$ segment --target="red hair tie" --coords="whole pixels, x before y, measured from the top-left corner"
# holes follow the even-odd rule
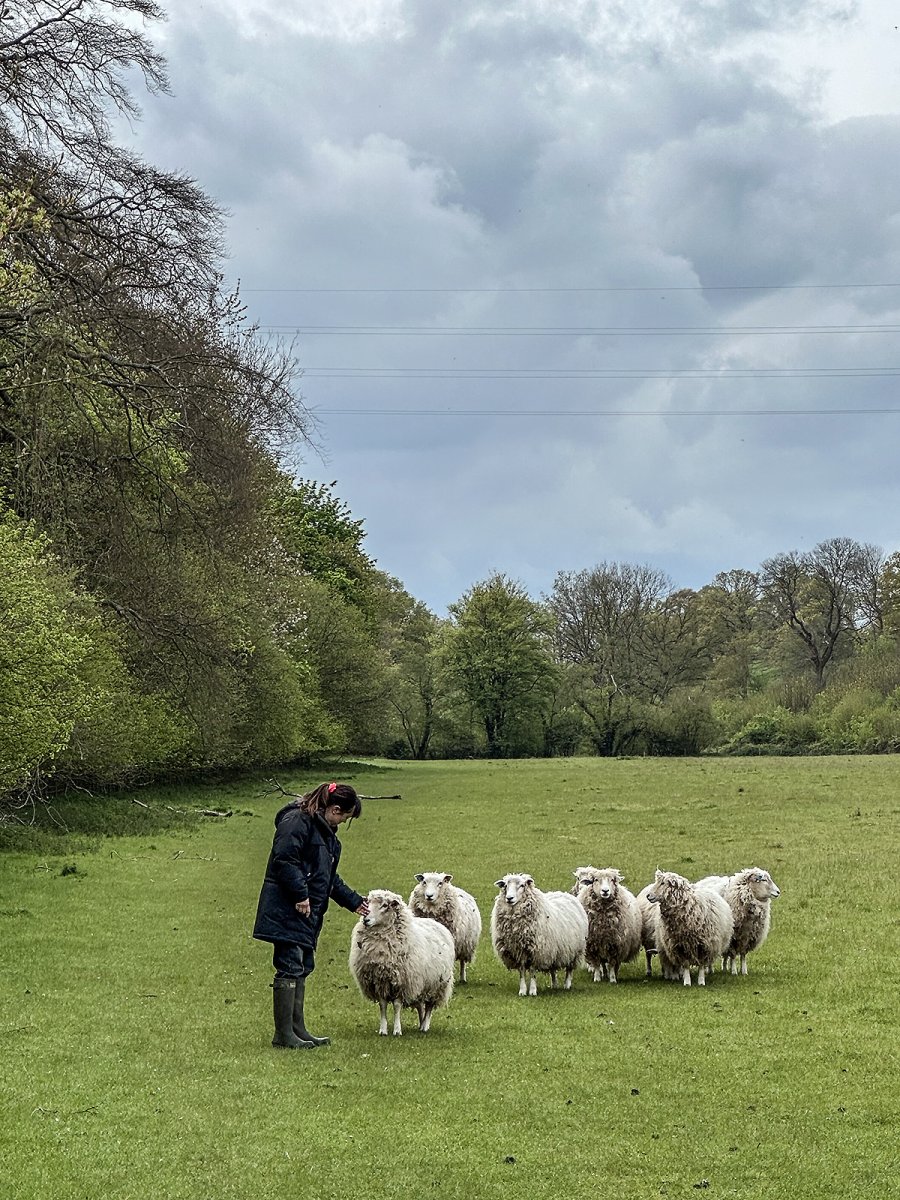
[[[330,794],[334,792],[337,786],[336,782],[330,782],[328,785],[328,793]]]

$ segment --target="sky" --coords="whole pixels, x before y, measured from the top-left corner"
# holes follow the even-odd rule
[[[674,587],[701,587],[725,569],[757,569],[768,556],[843,535],[893,551],[900,547],[900,28],[896,0],[309,0],[192,0],[148,31],[167,59],[173,94],[142,98],[143,120],[120,136],[154,164],[190,175],[227,210],[228,279],[236,282],[261,335],[293,342],[304,401],[317,420],[318,448],[298,447],[297,474],[328,483],[365,524],[367,553],[437,615],[496,571],[520,583],[536,599],[551,591],[556,574],[615,561],[649,565],[667,572]]]

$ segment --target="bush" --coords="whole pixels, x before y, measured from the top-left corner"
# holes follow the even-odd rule
[[[796,713],[777,705],[772,710],[755,714],[741,726],[725,744],[720,747],[720,752],[729,754],[778,753],[794,753],[809,752],[818,742],[818,732],[815,718],[808,713]]]

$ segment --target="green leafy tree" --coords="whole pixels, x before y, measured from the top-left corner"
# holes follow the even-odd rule
[[[74,724],[86,707],[87,697],[78,671],[90,650],[90,638],[71,620],[74,600],[68,581],[50,555],[47,540],[5,508],[0,511],[0,794],[20,789],[42,773],[51,773],[56,759],[69,740]]]
[[[451,622],[446,632],[445,651],[448,669],[482,724],[488,756],[496,757],[508,753],[529,721],[538,722],[541,704],[555,674],[550,651],[551,622],[545,609],[529,597],[521,584],[497,573],[468,590],[459,601],[449,607]]]
[[[440,714],[442,698],[440,671],[440,622],[424,605],[402,591],[397,596],[401,606],[384,625],[384,643],[390,665],[387,689],[387,699],[398,723],[405,752],[413,759],[427,758]]]
[[[700,589],[697,599],[698,615],[710,653],[709,680],[713,690],[725,696],[747,697],[757,684],[766,637],[772,625],[763,608],[759,576],[754,572],[736,569],[718,573],[710,584]]]
[[[347,505],[332,492],[336,483],[322,484],[303,479],[285,482],[271,501],[286,566],[292,571],[308,575],[326,584],[345,601],[364,608],[367,601],[367,590],[372,580],[374,564],[362,547],[365,534],[362,520],[353,518]]]

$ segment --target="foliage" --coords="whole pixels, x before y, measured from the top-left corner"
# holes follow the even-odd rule
[[[47,540],[5,508],[0,509],[0,790],[10,792],[49,768],[70,738],[74,724],[85,710],[86,698],[77,672],[89,652],[89,637],[71,620],[74,599],[67,580],[49,554]]]
[[[344,601],[365,608],[368,585],[375,566],[362,549],[364,536],[362,520],[354,519],[346,505],[333,492],[334,483],[325,485],[309,480],[298,480],[290,483],[286,481],[273,498],[272,506],[286,565],[291,571],[308,575],[325,584]]]
[[[522,725],[537,715],[542,699],[551,688],[554,670],[549,651],[550,622],[547,614],[529,598],[522,585],[498,573],[473,586],[459,601],[449,607],[451,623],[445,634],[444,652],[447,669],[483,725],[487,754],[492,757],[522,751]]]

